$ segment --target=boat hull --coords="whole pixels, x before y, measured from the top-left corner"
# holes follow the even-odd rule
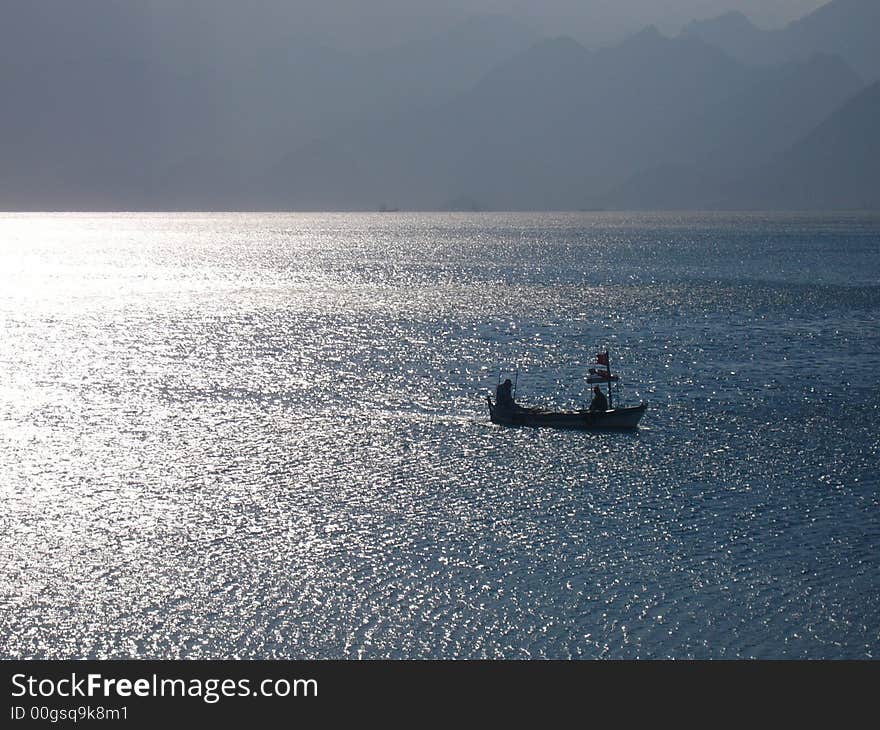
[[[491,422],[500,425],[561,428],[584,430],[631,430],[636,428],[647,407],[647,403],[643,403],[638,406],[600,411],[578,411],[556,412],[518,406],[511,409],[500,409],[487,397]]]

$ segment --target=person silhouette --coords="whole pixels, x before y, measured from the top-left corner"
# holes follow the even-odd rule
[[[512,393],[512,383],[509,378],[497,386],[496,395],[497,406],[502,409],[512,409],[514,404]]]
[[[601,391],[600,387],[597,384],[593,389],[594,394],[589,407],[590,411],[604,411],[608,410],[608,402],[606,396]]]

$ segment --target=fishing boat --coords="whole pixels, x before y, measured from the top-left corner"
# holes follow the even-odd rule
[[[636,429],[647,408],[647,403],[626,407],[613,407],[612,383],[617,383],[620,377],[611,373],[609,352],[597,354],[596,366],[589,369],[588,383],[594,384],[594,391],[599,391],[599,384],[608,384],[608,398],[597,395],[590,408],[572,411],[558,411],[520,405],[515,402],[515,388],[508,379],[497,387],[495,402],[490,395],[486,395],[491,422],[499,425],[564,428],[586,430],[623,430]]]

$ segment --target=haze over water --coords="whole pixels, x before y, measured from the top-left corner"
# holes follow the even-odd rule
[[[0,655],[4,658],[872,658],[880,652],[880,485],[877,475],[880,343],[880,215],[571,214],[1,214],[0,221]],[[519,367],[518,400],[575,407],[586,403],[585,370],[606,346],[623,381],[618,403],[650,402],[637,434],[502,428],[489,423],[484,401],[500,374]]]

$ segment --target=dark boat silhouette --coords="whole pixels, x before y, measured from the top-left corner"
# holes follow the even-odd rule
[[[496,401],[490,396],[486,396],[491,422],[499,425],[564,428],[586,430],[628,430],[637,428],[639,423],[647,408],[647,403],[629,407],[613,407],[611,384],[618,381],[618,376],[611,374],[609,353],[607,351],[597,356],[597,367],[590,368],[588,380],[590,384],[606,383],[608,387],[607,408],[597,409],[584,409],[572,411],[557,411],[517,404],[514,399],[515,393],[508,398],[504,396],[500,385],[496,392]]]

